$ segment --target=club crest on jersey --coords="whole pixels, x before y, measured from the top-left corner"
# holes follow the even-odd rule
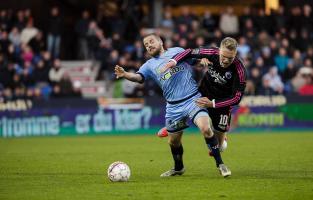
[[[225,76],[227,79],[231,79],[232,75],[233,74],[229,71],[228,70],[225,74]]]

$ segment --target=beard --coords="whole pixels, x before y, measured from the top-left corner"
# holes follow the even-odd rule
[[[157,47],[151,51],[148,52],[150,56],[155,57],[159,55],[160,55],[161,49],[161,45]]]

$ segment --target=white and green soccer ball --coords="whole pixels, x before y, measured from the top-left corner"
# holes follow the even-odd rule
[[[107,170],[109,180],[113,182],[125,182],[129,180],[131,173],[129,166],[125,163],[120,161],[116,161],[109,166],[108,171]]]

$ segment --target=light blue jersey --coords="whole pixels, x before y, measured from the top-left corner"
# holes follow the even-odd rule
[[[181,100],[186,98],[193,94],[194,94],[198,91],[198,87],[196,82],[192,76],[192,67],[186,62],[181,62],[177,64],[174,68],[170,69],[163,73],[159,71],[167,62],[177,54],[182,52],[185,50],[182,48],[176,47],[174,48],[170,48],[166,51],[159,57],[154,57],[150,59],[143,64],[137,73],[143,75],[144,79],[153,79],[161,88],[163,92],[163,95],[168,102],[172,102]]]
[[[144,79],[152,79],[160,86],[163,91],[163,95],[167,101],[165,118],[166,120],[166,128],[169,133],[174,133],[179,132],[188,127],[187,120],[188,118],[195,122],[194,120],[199,117],[205,116],[208,117],[207,111],[204,109],[196,105],[195,100],[202,96],[198,91],[198,86],[192,75],[192,67],[186,62],[181,62],[177,64],[174,68],[170,69],[163,73],[160,73],[160,69],[172,58],[177,54],[182,52],[185,50],[177,47],[175,48],[171,48],[164,52],[161,56],[152,58],[150,59],[142,66],[137,73],[141,74]]]

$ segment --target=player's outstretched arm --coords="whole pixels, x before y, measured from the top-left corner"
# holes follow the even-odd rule
[[[188,55],[189,57],[191,52],[190,49],[188,49],[186,50],[180,54],[179,54],[172,59],[168,60],[170,61],[160,69],[160,72],[163,73],[169,69],[175,66],[176,66],[177,62],[181,61],[181,60],[186,58]],[[206,67],[213,64],[208,58],[204,57],[204,55],[200,55],[200,57],[202,56],[200,63],[200,65]],[[198,55],[197,55],[193,57],[196,57],[197,59]],[[192,58],[192,55],[191,56]]]
[[[195,58],[200,59],[207,58],[207,61],[209,62],[204,62],[206,66],[207,65],[213,64],[210,61],[213,55],[218,55],[219,50],[215,48],[196,48],[194,49],[187,49],[184,51],[176,55],[172,60],[173,60],[177,63],[187,58]]]
[[[130,72],[126,72],[123,67],[121,67],[118,65],[116,65],[115,68],[115,74],[117,79],[120,78],[124,78],[131,81],[136,82],[142,83],[143,81],[143,77],[139,74]]]

